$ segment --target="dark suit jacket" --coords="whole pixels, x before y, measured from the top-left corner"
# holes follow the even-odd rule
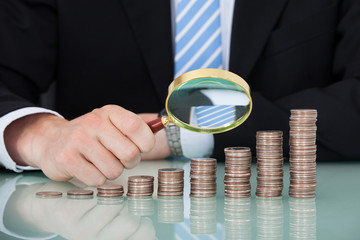
[[[170,1],[110,0],[0,0],[0,116],[18,108],[37,105],[41,92],[45,92],[51,83],[56,79],[56,110],[68,118],[73,118],[106,104],[117,104],[135,112],[157,112],[163,108],[168,86],[173,79],[173,62],[170,11]],[[238,0],[235,5],[231,45],[230,70],[245,78],[251,87],[254,104],[253,112],[248,120],[234,131],[216,135],[216,157],[223,160],[223,148],[229,146],[251,146],[255,155],[255,135],[257,130],[276,129],[284,131],[285,154],[288,143],[289,110],[293,108],[318,108],[318,154],[320,160],[345,159],[360,159],[360,81],[360,0]]]

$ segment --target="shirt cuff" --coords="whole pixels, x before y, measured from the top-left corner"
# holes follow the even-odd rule
[[[199,133],[198,133],[184,129],[185,128],[180,128],[180,140],[183,153],[184,157],[189,158],[203,157],[207,157],[211,156],[212,153],[214,148],[214,138],[213,134]]]
[[[22,117],[33,114],[40,113],[48,113],[53,114],[62,118],[63,118],[61,115],[54,111],[43,108],[37,107],[25,107],[27,108],[22,108],[11,112],[7,114],[0,118],[0,164],[4,166],[6,168],[12,170],[16,172],[21,172],[24,170],[38,170],[38,168],[27,166],[18,166],[10,156],[7,150],[5,145],[4,134],[6,127],[14,121]]]

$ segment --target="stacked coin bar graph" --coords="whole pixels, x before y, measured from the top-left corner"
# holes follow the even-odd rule
[[[257,168],[257,182],[256,197],[281,197],[283,188],[283,151],[282,146],[283,138],[283,131],[267,130],[269,131],[258,131],[256,135]]]
[[[316,132],[317,110],[313,109],[291,109],[290,124],[290,160],[289,158],[290,166],[290,181],[289,196],[297,198],[311,198],[315,197],[316,185]]]
[[[212,197],[216,195],[216,172],[217,162],[215,158],[193,158],[191,159],[190,182],[191,186],[190,197]]]
[[[176,197],[183,196],[184,182],[184,170],[179,168],[163,168],[158,170],[158,190],[157,195],[163,197]]]
[[[229,147],[224,149],[225,155],[225,174],[224,178],[225,196],[235,198],[243,198],[251,196],[251,187],[250,183],[251,169],[251,163],[252,157],[250,148],[246,147]]]

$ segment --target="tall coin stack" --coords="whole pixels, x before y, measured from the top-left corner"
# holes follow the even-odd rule
[[[251,165],[252,157],[250,148],[246,147],[229,147],[224,149],[225,155],[225,175],[224,179],[225,195],[226,197],[239,198],[251,197],[251,187],[250,183],[251,169]]]
[[[152,196],[153,194],[153,188],[154,178],[153,176],[139,175],[137,176],[130,176],[128,179],[128,191],[127,196],[134,197],[145,197]]]
[[[216,159],[212,158],[192,158],[191,161],[190,180],[191,186],[190,197],[212,197],[216,195],[216,169],[217,163]]]
[[[315,197],[316,185],[316,132],[317,110],[313,109],[291,109],[290,124],[290,176],[290,181],[289,196],[297,198],[311,198]]]
[[[158,170],[158,196],[167,197],[174,197],[183,196],[184,182],[184,170],[179,168],[164,168]]]
[[[283,131],[269,130],[267,131],[258,131],[256,135],[257,167],[257,182],[256,197],[281,197],[283,188],[283,154],[282,143]]]

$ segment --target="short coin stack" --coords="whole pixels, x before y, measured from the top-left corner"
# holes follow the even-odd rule
[[[212,197],[216,195],[216,169],[217,163],[216,159],[212,158],[192,158],[191,161],[190,180],[191,186],[190,197]]]
[[[158,196],[165,197],[174,197],[183,196],[184,182],[184,170],[180,168],[164,168],[158,170]]]
[[[67,192],[67,197],[71,199],[77,199],[92,198],[93,196],[93,191],[91,190],[70,190],[68,191]]]
[[[136,176],[130,176],[128,179],[128,189],[127,196],[132,197],[145,197],[152,196],[153,194],[154,186],[153,188],[154,181],[154,177],[152,176],[142,175],[138,175]]]
[[[313,109],[295,109],[291,110],[290,123],[290,180],[289,196],[297,198],[311,198],[315,197],[316,185],[316,132],[317,110]]]
[[[123,186],[122,185],[114,184],[107,184],[109,185],[104,185],[97,187],[97,196],[100,197],[110,198],[119,197],[123,196],[124,192]]]
[[[229,147],[224,149],[225,155],[225,175],[224,179],[225,195],[227,197],[238,198],[251,197],[251,187],[250,183],[251,169],[251,165],[252,157],[250,148],[246,147]]]
[[[283,155],[282,142],[283,132],[281,131],[269,130],[267,131],[258,131],[256,135],[256,139],[257,143],[256,145],[257,157],[257,182],[256,197],[278,197],[282,196],[283,184]]]

